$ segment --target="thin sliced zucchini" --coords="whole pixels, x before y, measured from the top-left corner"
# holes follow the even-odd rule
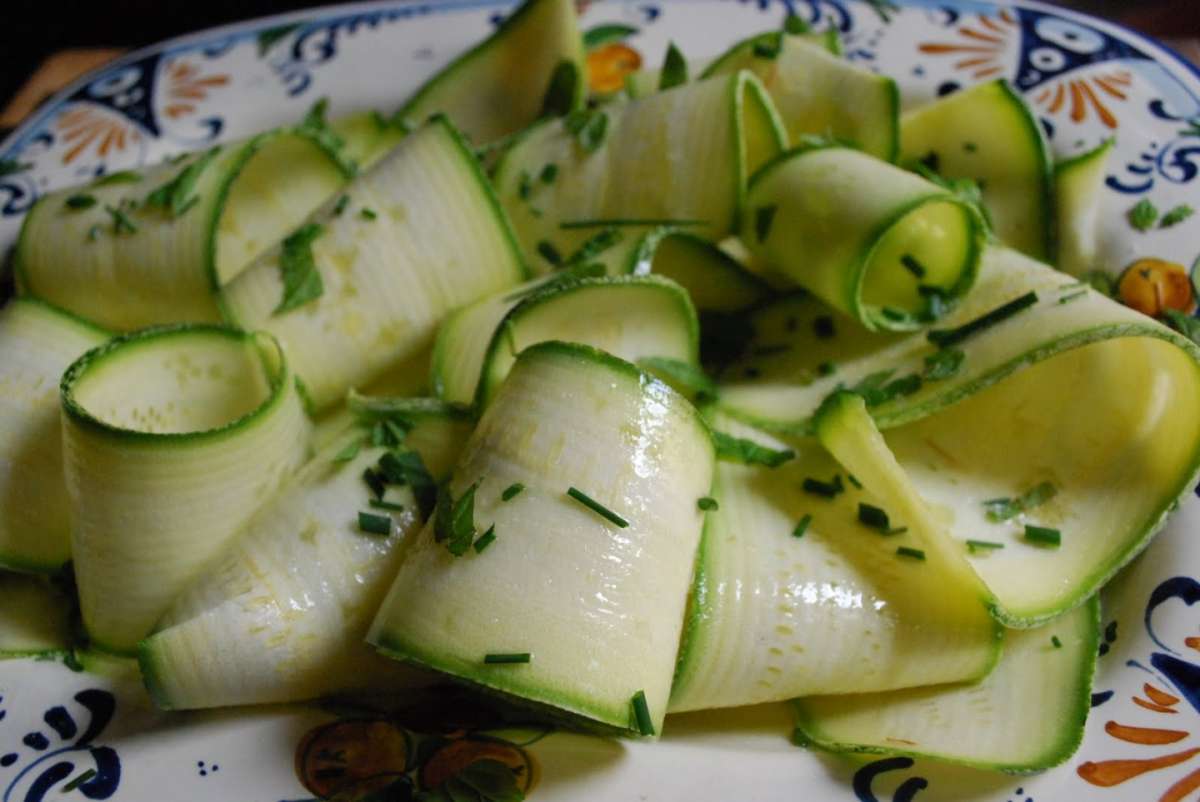
[[[796,742],[823,750],[844,753],[903,755],[1013,773],[1033,772],[1057,766],[1069,758],[1080,745],[1088,712],[1100,630],[1100,604],[1096,598],[1038,629],[1010,632],[998,667],[981,682],[860,695],[815,697],[796,700]]]
[[[66,651],[70,647],[72,631],[71,617],[74,601],[48,578],[0,571],[0,659],[34,656]]]
[[[317,234],[307,242],[318,287],[312,298],[287,310],[283,265],[289,262],[287,244],[268,253],[222,292],[227,311],[243,328],[269,331],[281,341],[318,412],[341,400],[351,387],[364,387],[430,347],[438,324],[449,310],[517,284],[525,273],[512,233],[472,153],[444,118],[438,118],[414,133],[369,172],[358,177],[346,191],[347,203],[328,203],[305,229]]]
[[[984,224],[974,206],[935,184],[853,149],[838,147],[814,147],[795,150],[764,167],[751,179],[740,237],[755,257],[871,330],[909,330],[935,319],[965,294],[973,284],[986,236]]]
[[[708,513],[671,699],[671,711],[747,705],[817,694],[855,693],[980,678],[994,665],[1001,648],[1000,631],[979,600],[979,584],[956,550],[948,562],[931,553],[923,562],[897,555],[898,546],[917,546],[921,533],[888,534],[868,528],[856,518],[859,503],[887,506],[879,497],[857,487],[819,444],[809,439],[795,445],[795,459],[775,468],[718,462],[712,494],[719,507]],[[712,424],[720,431],[782,452],[790,446],[718,414]],[[911,523],[890,509],[895,525]]]
[[[944,323],[948,333],[1007,307],[1018,310],[958,343],[936,350],[922,334],[904,337],[869,335],[828,314],[830,337],[818,337],[811,322],[823,314],[801,313],[794,304],[787,316],[797,322],[791,341],[777,317],[754,321],[761,334],[792,348],[755,364],[764,384],[749,382],[720,389],[721,408],[745,420],[797,435],[811,431],[811,412],[838,384],[857,389],[874,400],[873,415],[922,497],[945,515],[956,538],[1001,543],[1004,548],[980,551],[969,558],[998,600],[996,615],[1008,626],[1035,627],[1083,602],[1144,547],[1176,501],[1194,485],[1200,461],[1200,349],[1176,333],[1045,266],[1007,249],[988,252],[977,288]],[[990,521],[985,500],[1018,499],[1046,482],[1056,491],[1035,508]],[[1026,524],[1060,531],[1061,544],[1053,548],[1027,536]],[[843,356],[831,376],[817,376],[819,361],[832,361],[835,347]],[[813,377],[807,385],[779,380],[783,374]],[[1037,302],[1023,307],[1032,291]]]
[[[68,369],[62,381],[64,471],[72,525],[72,550],[84,623],[94,645],[109,651],[128,654],[150,630],[174,597],[225,548],[237,531],[307,456],[309,425],[292,375],[277,344],[266,335],[251,335],[224,328],[194,325],[150,329],[117,338],[83,356]]]
[[[56,572],[70,559],[70,529],[66,492],[62,477],[62,447],[58,384],[64,370],[83,353],[108,339],[110,333],[42,302],[24,298],[12,300],[0,313],[0,349],[5,355],[0,365],[0,567],[19,571]]]
[[[1081,276],[1098,267],[1097,258],[1100,245],[1100,215],[1106,170],[1115,141],[1110,138],[1096,148],[1066,161],[1056,164],[1054,173],[1057,226],[1057,268],[1070,275]]]
[[[650,273],[670,279],[686,289],[696,309],[701,312],[732,312],[742,310],[760,303],[772,294],[772,289],[764,280],[747,270],[737,261],[711,242],[686,230],[669,227],[645,234],[635,257],[634,273],[648,269]]]
[[[835,29],[815,33],[789,34],[783,31],[770,31],[753,35],[736,43],[699,70],[700,79],[733,73],[744,69],[753,72],[766,71],[783,51],[785,43],[800,42],[818,46],[834,56],[841,56],[841,44]]]
[[[297,701],[351,691],[390,692],[423,681],[423,676],[379,656],[361,641],[397,569],[403,541],[418,531],[424,518],[412,486],[388,486],[381,500],[361,477],[390,453],[416,452],[431,471],[430,483],[455,460],[471,428],[460,411],[426,399],[396,401],[354,398],[358,421],[320,453],[287,486],[249,520],[236,541],[211,570],[174,601],[155,632],[139,645],[139,662],[149,691],[160,708],[185,709]],[[384,427],[380,441],[397,431],[405,437],[401,444],[371,445],[374,426]],[[358,513],[369,515],[366,525],[384,527],[366,532]]]
[[[397,113],[397,117],[418,124],[433,114],[443,113],[475,144],[490,143],[524,128],[541,116],[548,91],[561,91],[569,109],[581,107],[586,91],[584,52],[573,0],[525,0],[491,36],[461,55],[423,85]],[[552,83],[563,82],[572,82],[552,89]]]
[[[901,160],[905,163],[919,161],[948,179],[971,179],[977,182],[1000,241],[1044,262],[1053,254],[1053,178],[1048,146],[1039,123],[1019,94],[1004,79],[973,86],[910,112],[901,118]]]
[[[887,161],[895,161],[899,152],[899,91],[893,79],[859,67],[840,57],[836,50],[830,50],[827,34],[790,35],[778,33],[760,35],[736,46],[704,72],[705,77],[748,69],[762,80],[783,119],[791,145],[799,144],[805,135],[822,136],[853,144],[867,153]]]
[[[127,175],[129,180],[101,179],[89,186],[68,189],[43,196],[25,218],[14,256],[22,289],[114,330],[132,330],[155,324],[179,322],[219,322],[222,318],[217,289],[239,275],[259,254],[268,249],[347,182],[355,165],[342,152],[376,159],[386,137],[368,115],[360,115],[335,126],[345,141],[340,149],[298,128],[279,129],[240,143],[218,147]]]
[[[597,231],[587,221],[693,222],[692,232],[714,241],[733,231],[750,172],[783,149],[786,136],[762,84],[747,72],[684,85],[642,99],[581,112],[536,126],[514,142],[498,163],[494,179],[500,199],[513,222],[526,257],[537,273],[547,273]]]
[[[552,707],[611,730],[652,734],[661,731],[701,521],[696,499],[707,494],[712,479],[713,449],[707,427],[685,398],[621,360],[586,346],[549,342],[524,350],[473,434],[443,498],[443,523],[433,522],[414,539],[367,639],[384,653],[535,704]],[[486,663],[489,654],[528,654],[528,663]],[[493,531],[494,541],[480,550],[480,536]],[[645,699],[641,717],[635,715],[635,699]],[[456,558],[450,548],[467,549]]]
[[[587,344],[632,362],[647,357],[666,357],[699,367],[699,326],[696,313],[685,291],[672,281],[655,276],[629,276],[552,282],[543,289],[532,288],[518,299],[516,293],[479,302],[453,315],[439,333],[433,365],[433,383],[442,398],[452,403],[475,404],[479,410],[487,407],[521,351],[542,341],[557,340]]]

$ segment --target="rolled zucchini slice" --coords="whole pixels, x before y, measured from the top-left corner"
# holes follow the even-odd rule
[[[557,266],[554,255],[571,255],[596,229],[582,225],[595,220],[615,223],[687,221],[696,225],[691,230],[712,242],[733,231],[749,174],[784,148],[786,135],[768,96],[758,79],[746,72],[683,85],[642,99],[577,113],[536,126],[517,139],[498,162],[494,178],[499,197],[513,223],[528,263],[541,274]]]
[[[344,142],[340,150],[301,128],[278,129],[241,143],[216,147],[140,171],[115,174],[88,185],[52,193],[39,200],[25,218],[14,257],[22,290],[114,330],[131,330],[161,323],[222,321],[217,289],[239,275],[258,255],[275,244],[349,180],[355,167],[347,152],[370,162],[397,135],[394,129],[383,130],[370,115],[359,115],[332,127]]]
[[[740,237],[754,256],[870,330],[910,330],[931,321],[962,297],[974,282],[986,234],[984,224],[973,205],[926,180],[853,149],[838,147],[800,148],[766,166],[751,179]]]
[[[48,577],[36,576],[0,571],[0,660],[65,652],[72,645],[72,613],[75,601]]]
[[[357,398],[357,422],[309,462],[289,484],[251,518],[217,564],[173,602],[154,634],[141,642],[138,653],[143,676],[155,702],[162,708],[185,709],[298,701],[353,691],[391,692],[422,681],[421,675],[378,655],[362,639],[397,569],[403,541],[419,531],[424,519],[414,486],[426,492],[456,458],[471,428],[464,411],[425,399],[402,400]],[[386,482],[388,468],[400,462],[410,467],[406,485],[385,485],[382,498],[363,480],[364,472]]]
[[[228,315],[243,328],[268,331],[282,343],[316,410],[320,411],[341,400],[350,388],[362,388],[419,355],[432,344],[438,322],[452,309],[512,286],[526,276],[512,233],[474,156],[444,118],[437,118],[413,134],[371,170],[357,178],[340,199],[326,204],[307,225],[269,252],[222,292]]]
[[[926,549],[924,561],[897,555],[900,545],[918,549],[917,539],[946,538],[945,534],[916,531],[898,509],[890,509],[892,523],[909,525],[908,533],[886,534],[857,520],[860,502],[885,510],[889,505],[860,478],[856,486],[844,470],[817,442],[808,439],[794,446],[795,458],[775,468],[718,462],[712,495],[719,506],[708,513],[669,708],[680,711],[756,704],[818,694],[858,693],[981,678],[993,667],[1001,649],[1001,632],[981,601],[981,586],[957,547],[946,558]],[[717,430],[780,452],[790,445],[719,414],[711,421]]]
[[[1080,745],[1088,712],[1100,630],[1100,606],[1096,597],[1040,628],[1008,633],[1005,650],[996,669],[979,683],[948,685],[872,694],[814,697],[796,700],[796,742],[825,751],[877,755],[905,755],[1015,774],[1048,769],[1066,761]]]
[[[58,382],[66,368],[83,353],[109,339],[108,332],[41,301],[23,298],[11,301],[0,313],[0,349],[5,355],[0,367],[0,560],[0,568],[29,572],[57,572],[70,558],[70,527],[66,492],[62,476],[62,442],[58,390]]]
[[[1109,139],[1094,149],[1055,165],[1054,175],[1057,230],[1057,253],[1056,266],[1064,272],[1074,276],[1080,276],[1099,267],[1097,263],[1101,240],[1100,219],[1107,166],[1116,141]]]
[[[292,374],[279,347],[269,336],[245,334],[228,328],[194,325],[151,329],[120,337],[82,356],[67,371],[61,383],[64,469],[72,526],[72,550],[84,624],[94,645],[110,652],[130,653],[160,618],[170,603],[225,547],[250,516],[307,457],[309,424]]]
[[[550,340],[585,343],[633,363],[645,357],[664,357],[699,367],[699,323],[686,291],[672,281],[655,276],[628,276],[553,282],[515,299],[513,294],[483,301],[459,311],[441,328],[435,350],[432,381],[440,396],[451,403],[474,404],[481,410],[490,403],[521,352],[532,345]]]
[[[901,162],[919,162],[948,179],[970,179],[977,182],[997,236],[1002,242],[1034,258],[1049,262],[1053,253],[1054,218],[1052,165],[1048,146],[1039,123],[1020,95],[1003,79],[965,89],[910,112],[901,118]]]
[[[573,0],[526,0],[487,39],[465,52],[425,83],[402,107],[396,116],[419,124],[433,114],[444,113],[469,140],[477,144],[489,143],[519,131],[541,117],[549,93],[566,106],[562,111],[580,108],[586,95],[586,73],[583,44]]]
[[[798,435],[812,430],[811,412],[840,384],[864,393],[893,453],[910,476],[919,494],[947,517],[954,537],[985,544],[968,557],[997,600],[995,615],[1009,627],[1035,627],[1084,602],[1147,544],[1175,502],[1194,485],[1200,458],[1200,351],[1191,341],[1050,268],[1008,249],[987,254],[978,286],[938,329],[926,335],[880,336],[842,325],[826,310],[793,306],[787,316],[797,321],[790,349],[762,367],[763,385],[748,382],[720,388],[721,407],[742,419]],[[766,318],[755,326],[774,343],[787,336],[783,328],[771,329]],[[779,380],[786,370],[792,377],[809,375],[809,384]],[[843,356],[828,377],[817,366]],[[820,316],[827,319],[824,339],[814,324]],[[1049,542],[1038,529],[1055,531],[1059,543]]]
[[[565,713],[605,729],[650,735],[661,730],[701,522],[696,500],[707,494],[712,479],[713,447],[706,425],[685,398],[623,361],[585,346],[550,342],[524,350],[469,441],[442,504],[450,503],[451,521],[433,522],[413,541],[367,639],[385,654],[441,671],[457,679]]]
[[[757,36],[736,45],[704,71],[704,78],[748,69],[761,80],[775,103],[792,145],[799,144],[805,135],[822,136],[849,143],[882,160],[895,161],[899,152],[899,91],[893,79],[859,67],[840,57],[838,50],[830,47],[828,34],[791,35],[777,32]]]

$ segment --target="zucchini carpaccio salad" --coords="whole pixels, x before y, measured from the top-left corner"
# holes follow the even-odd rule
[[[528,0],[491,35],[432,78],[395,112],[333,117],[321,101],[298,123],[44,196],[28,214],[14,255],[18,294],[0,312],[0,444],[5,498],[21,498],[0,520],[0,652],[114,654],[136,659],[153,700],[168,710],[274,703],[458,682],[594,732],[654,738],[670,712],[791,701],[800,745],[838,752],[906,754],[1010,771],[1038,770],[1065,761],[1082,739],[1099,636],[1098,590],[1146,545],[1200,466],[1200,351],[1189,338],[1111,299],[1091,274],[1107,145],[1055,167],[1036,119],[1005,82],[982,83],[902,113],[896,81],[844,60],[835,34],[811,31],[794,16],[710,60],[669,47],[661,69],[634,71],[612,92],[588,91],[584,46],[571,0]]]

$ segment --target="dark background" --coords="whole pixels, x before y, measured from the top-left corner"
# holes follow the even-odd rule
[[[138,47],[161,39],[228,22],[330,3],[293,0],[129,0],[114,2],[62,2],[58,0],[4,0],[5,23],[0,26],[0,107],[3,107],[47,55],[69,47]],[[1068,0],[1062,4],[1101,14],[1155,35],[1179,38],[1200,37],[1200,0]]]

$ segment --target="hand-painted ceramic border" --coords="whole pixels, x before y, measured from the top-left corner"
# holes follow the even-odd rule
[[[1035,777],[1019,778],[939,767],[902,758],[850,763],[808,753],[789,744],[790,719],[784,705],[674,717],[660,744],[624,743],[518,726],[453,698],[394,700],[384,707],[307,707],[165,716],[153,710],[127,666],[84,675],[53,662],[0,662],[0,802],[39,802],[50,799],[302,801],[337,792],[348,801],[386,790],[395,799],[484,758],[507,764],[533,799],[796,799],[880,802],[1101,800],[1107,802],[1175,802],[1200,790],[1200,646],[1194,603],[1200,599],[1200,547],[1189,536],[1200,524],[1200,503],[1190,498],[1156,543],[1105,592],[1105,634],[1087,738],[1068,765]],[[1004,76],[1020,89],[1037,112],[1059,156],[1069,156],[1113,136],[1118,140],[1104,199],[1104,265],[1113,274],[1140,260],[1147,282],[1160,274],[1186,274],[1200,252],[1197,221],[1141,234],[1127,224],[1124,212],[1143,197],[1163,210],[1200,201],[1200,72],[1161,46],[1114,25],[1038,2],[807,0],[580,0],[585,28],[615,22],[629,29],[623,38],[596,46],[591,80],[612,79],[602,69],[658,60],[669,38],[697,57],[713,54],[743,35],[774,27],[788,11],[841,32],[848,58],[896,77],[910,106],[972,82]],[[335,114],[366,107],[394,108],[428,73],[497,24],[512,0],[432,0],[346,5],[213,29],[140,51],[75,83],[45,105],[0,147],[0,161],[26,167],[0,176],[0,243],[11,243],[22,215],[40,193],[296,118],[318,97],[331,97]],[[1192,312],[1195,306],[1191,281],[1161,303]],[[618,59],[604,58],[603,48],[623,48]]]

